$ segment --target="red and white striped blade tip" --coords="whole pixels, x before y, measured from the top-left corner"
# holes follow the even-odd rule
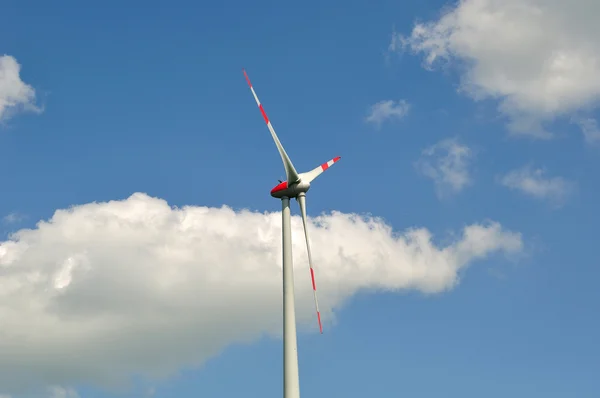
[[[325,163],[322,164],[321,167],[323,171],[327,170],[330,167],[335,163],[341,159],[341,158],[342,157],[338,156],[334,158]]]

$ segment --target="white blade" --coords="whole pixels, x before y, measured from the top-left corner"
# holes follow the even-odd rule
[[[319,327],[321,335],[323,332],[320,314],[318,303],[314,270],[313,265],[308,233],[307,229],[306,214],[306,209],[305,196],[302,194],[297,197],[301,213],[304,229],[307,248],[309,263],[311,277],[314,296],[315,305]]]
[[[287,178],[288,186],[293,183],[298,182],[300,178],[290,159],[278,138],[272,125],[265,112],[263,107],[258,98],[247,74],[244,68],[243,71],[248,84],[259,108],[275,143],[282,159],[286,173]]]
[[[319,176],[322,173],[330,167],[335,163],[341,159],[342,158],[338,156],[334,158],[314,169],[310,171],[305,173],[301,173],[300,176],[302,180],[309,183]]]

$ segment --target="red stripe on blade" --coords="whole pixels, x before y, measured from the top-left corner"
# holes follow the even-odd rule
[[[314,271],[312,268],[310,269],[312,282],[313,290],[317,291],[316,290],[316,286],[315,281]]]
[[[263,108],[262,104],[260,104],[259,107],[261,112],[264,119],[267,124],[269,123],[269,120]]]
[[[243,72],[249,86],[252,87],[252,85],[248,76],[244,68],[243,71]]]
[[[320,312],[317,311],[318,320],[320,332],[322,335],[323,331],[322,325],[321,321]]]

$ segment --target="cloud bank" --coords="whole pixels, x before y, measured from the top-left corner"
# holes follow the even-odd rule
[[[83,383],[110,388],[126,381],[133,374],[154,377],[166,376],[184,366],[202,363],[229,344],[257,339],[263,334],[278,336],[281,329],[281,263],[280,213],[263,213],[196,206],[173,208],[164,200],[137,193],[124,200],[80,205],[57,211],[49,221],[40,221],[34,229],[21,229],[0,245],[0,319],[2,326],[0,344],[0,394],[16,394],[35,387],[62,386],[60,392],[71,392],[69,388]],[[416,228],[397,233],[380,219],[334,212],[309,219],[320,302],[326,331],[332,327],[333,312],[359,290],[386,290],[412,289],[426,293],[438,293],[452,288],[458,283],[459,273],[474,261],[499,252],[507,254],[521,252],[523,245],[521,235],[504,229],[499,223],[491,222],[466,226],[459,237],[445,247],[436,246],[428,229]],[[292,221],[298,317],[301,329],[315,328],[310,281],[300,218],[295,216]]]
[[[542,125],[558,117],[587,112],[598,105],[600,94],[600,27],[596,19],[600,12],[600,2],[592,0],[460,0],[444,12],[438,20],[416,23],[410,35],[394,34],[389,47],[391,51],[399,51],[408,48],[417,53],[423,54],[425,66],[430,69],[441,62],[458,65],[461,72],[461,91],[477,100],[489,98],[499,100],[499,110],[510,119],[509,126],[512,132],[543,138],[551,137]]]
[[[11,56],[5,55],[0,57],[0,122],[5,121],[19,111],[30,111],[39,112],[40,110],[35,104],[35,98],[36,96],[34,88],[21,80],[20,73],[21,66],[17,62],[15,58]]]

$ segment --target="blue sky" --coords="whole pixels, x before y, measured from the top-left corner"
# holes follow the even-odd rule
[[[0,264],[4,345],[0,343],[0,392],[11,396],[96,397],[282,395],[282,346],[280,338],[278,202],[268,192],[286,174],[242,74],[245,67],[281,141],[300,173],[338,155],[343,159],[315,181],[307,199],[309,215],[331,226],[313,225],[313,250],[325,308],[325,334],[315,333],[310,295],[298,294],[301,396],[534,397],[596,397],[600,392],[597,376],[600,365],[597,237],[600,157],[600,133],[595,124],[600,90],[600,52],[594,15],[599,5],[587,0],[570,2],[464,0],[459,4],[436,1],[326,2],[283,3],[274,1],[213,3],[105,2],[94,6],[75,2],[5,2],[0,18],[0,162],[2,172]],[[309,286],[306,256],[295,220],[296,286]],[[270,260],[265,282],[248,272],[228,282],[209,272],[214,267],[231,276]],[[343,217],[352,214],[377,216],[374,230]],[[410,230],[429,231],[432,240],[420,246],[410,239]],[[176,274],[190,281],[157,288]],[[476,224],[483,227],[465,238],[462,231]],[[338,247],[346,250],[354,265],[343,262]],[[159,257],[144,255],[157,247],[165,248]],[[247,213],[226,213],[222,205]]]

